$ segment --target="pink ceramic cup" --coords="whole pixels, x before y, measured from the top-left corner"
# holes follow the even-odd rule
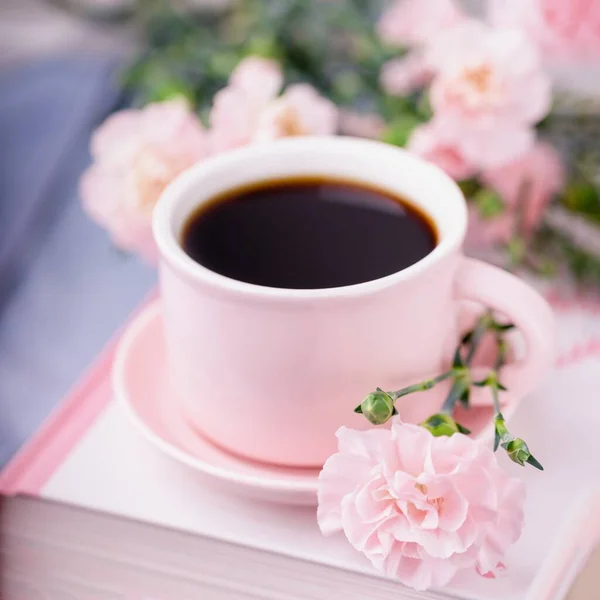
[[[458,186],[442,170],[396,147],[377,142],[343,137],[304,137],[248,147],[207,160],[185,172],[165,191],[155,211],[154,232],[160,253],[160,278],[171,379],[187,416],[200,432],[225,449],[250,458],[283,465],[318,466],[336,449],[335,431],[342,425],[357,427],[368,425],[363,417],[353,414],[354,407],[374,388],[397,389],[439,372],[446,366],[458,337],[458,313],[462,300],[476,301],[501,311],[521,329],[525,342],[525,356],[520,362],[506,367],[503,379],[515,395],[523,396],[536,387],[552,362],[552,314],[546,302],[521,280],[499,269],[464,257],[461,248],[467,224],[466,202]],[[430,215],[438,229],[439,243],[429,255],[406,269],[386,277],[361,284],[329,289],[299,290],[264,287],[236,281],[211,271],[187,257],[180,244],[181,228],[192,211],[216,195],[248,183],[304,175],[328,176],[377,185],[403,197]],[[356,244],[376,244],[378,239],[356,239]],[[410,409],[403,409],[402,417],[411,421]]]

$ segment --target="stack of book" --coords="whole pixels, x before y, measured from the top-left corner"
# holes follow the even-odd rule
[[[600,421],[600,404],[595,393],[574,390],[574,383],[593,376],[598,364],[590,360],[558,370],[539,394],[525,402],[514,419],[514,430],[527,431],[528,441],[545,463],[545,474],[507,464],[527,482],[526,527],[522,537],[507,556],[508,574],[496,580],[483,579],[472,573],[463,573],[445,589],[419,593],[381,575],[341,537],[323,538],[318,529],[314,507],[301,507],[251,499],[232,486],[226,487],[161,453],[140,436],[111,394],[110,373],[114,348],[109,349],[51,419],[1,474],[2,587],[0,597],[7,600],[47,598],[55,600],[77,599],[230,600],[274,599],[349,600],[459,599],[474,600],[561,600],[600,536],[600,502],[586,491],[599,481],[597,429],[586,424]],[[600,599],[600,581],[592,592],[568,598],[587,600]]]

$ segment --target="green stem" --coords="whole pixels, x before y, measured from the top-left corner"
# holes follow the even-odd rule
[[[438,383],[445,380],[449,378],[453,375],[453,370],[450,370],[445,373],[439,375],[433,379],[434,383]]]
[[[463,378],[455,380],[441,409],[441,412],[451,415],[453,412],[456,402],[460,399],[461,395],[465,392],[466,388],[469,384],[467,384]]]
[[[502,333],[498,332],[496,335],[497,350],[498,352],[494,367],[494,370],[498,372],[505,363],[506,355],[508,350],[506,341],[503,337]]]
[[[491,318],[489,312],[487,312],[479,318],[471,336],[469,349],[465,361],[466,366],[470,366],[474,358],[476,351],[484,336],[490,327]]]
[[[430,389],[440,382],[451,377],[453,374],[453,369],[435,377],[393,392],[388,393],[395,400],[399,398],[415,392],[424,391]]]
[[[488,376],[488,380],[490,381],[489,387],[490,387],[493,399],[493,404],[496,415],[501,414],[499,399],[499,390],[501,386],[498,381],[498,373],[501,367],[504,365],[507,351],[507,345],[505,340],[504,340],[502,332],[496,332],[496,341],[498,349],[498,353],[493,370],[492,370]]]
[[[496,415],[501,414],[501,412],[499,400],[499,393],[498,386],[496,385],[490,385],[493,401],[494,410],[496,414]]]

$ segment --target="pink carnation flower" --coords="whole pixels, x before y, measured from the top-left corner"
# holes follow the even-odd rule
[[[535,47],[521,32],[514,30],[495,30],[475,21],[468,21],[440,34],[429,47],[428,57],[435,74],[431,88],[430,98],[436,121],[444,131],[444,137],[452,140],[462,155],[469,161],[483,168],[493,168],[515,159],[529,150],[534,142],[534,125],[548,113],[551,105],[551,86],[549,77],[541,70],[538,54]]]
[[[259,117],[256,130],[253,136],[253,141],[266,141],[284,137],[303,135],[327,135],[334,134],[336,130],[338,117],[337,109],[333,103],[320,95],[313,87],[307,84],[296,84],[288,87],[284,94],[266,106]]]
[[[392,45],[403,46],[413,46],[427,43],[436,36],[439,32],[460,22],[465,17],[454,0],[396,0],[389,9],[384,12],[377,26],[378,33],[384,41]]]
[[[319,95],[312,86],[305,84],[291,85],[282,96],[278,96],[283,80],[281,71],[276,61],[255,57],[249,57],[240,62],[230,77],[229,85],[216,94],[210,116],[212,149],[217,152],[255,142],[275,139],[295,135],[326,135],[335,133],[337,126],[337,109],[331,101]]]
[[[152,104],[140,110],[131,109],[118,112],[108,118],[93,134],[91,142],[92,164],[82,177],[80,191],[84,208],[93,219],[108,230],[114,243],[124,250],[137,252],[149,261],[154,262],[156,258],[156,250],[151,231],[151,220],[154,207],[162,191],[176,176],[207,155],[207,137],[200,122],[184,100],[173,100],[168,102]]]
[[[444,137],[444,131],[435,120],[433,120],[414,129],[407,144],[407,149],[443,169],[449,176],[458,181],[470,178],[476,174],[476,167],[464,157],[455,143]]]
[[[539,44],[544,54],[557,63],[564,62],[587,61],[591,62],[600,60],[600,2],[592,0],[488,0],[490,21],[496,25],[522,28],[535,41]]]
[[[240,62],[230,76],[228,85],[215,95],[209,119],[212,130],[211,135],[211,142],[212,150],[217,152],[241,146],[250,142],[256,129],[261,112],[279,93],[284,80],[278,63],[272,60],[256,57],[248,57]]]
[[[328,459],[319,475],[318,498],[318,524],[325,535],[343,531],[351,545],[365,555],[376,568],[416,589],[422,590],[447,584],[460,569],[474,568],[483,576],[492,576],[500,570],[505,552],[520,536],[523,524],[524,483],[509,476],[498,466],[494,452],[461,433],[450,437],[435,437],[419,426],[397,422],[390,429],[352,430],[343,427],[337,431],[338,451]]]

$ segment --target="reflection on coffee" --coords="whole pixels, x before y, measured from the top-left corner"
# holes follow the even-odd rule
[[[184,250],[193,259],[208,269],[236,280],[264,286],[293,289],[318,289],[345,286],[377,279],[399,271],[417,262],[433,250],[437,242],[437,233],[430,219],[402,198],[377,188],[348,181],[311,177],[268,181],[232,190],[209,201],[190,216],[184,226],[181,241]]]

